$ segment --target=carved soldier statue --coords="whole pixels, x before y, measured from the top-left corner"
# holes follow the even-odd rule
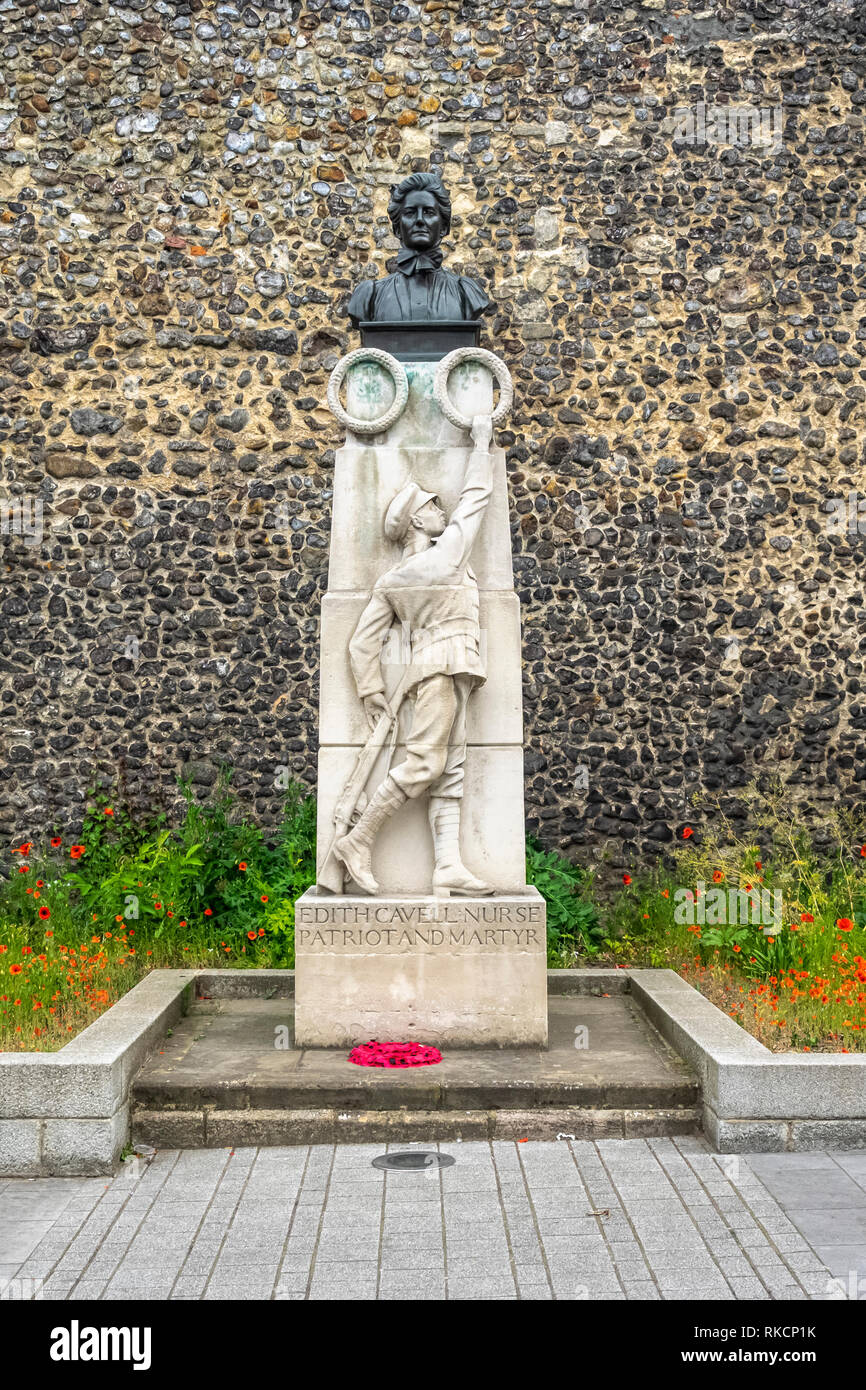
[[[397,257],[397,272],[380,279],[361,282],[353,293],[347,311],[355,327],[362,321],[425,321],[436,320],[461,321],[477,319],[490,305],[490,301],[475,281],[441,268],[443,257],[439,244],[451,227],[451,204],[449,196],[436,172],[419,172],[409,176],[393,188],[387,212],[395,234],[401,240],[402,248]]]
[[[462,863],[459,842],[466,750],[466,709],[471,692],[487,678],[481,654],[478,585],[468,562],[492,492],[491,417],[479,415],[472,422],[473,445],[459,501],[448,523],[436,496],[410,482],[395,496],[387,510],[384,527],[387,538],[403,546],[402,560],[379,579],[348,646],[356,687],[372,729],[383,716],[396,717],[386,698],[381,662],[383,644],[396,619],[408,637],[409,668],[401,683],[400,692],[414,699],[405,759],[384,778],[351,831],[335,841],[334,854],[360,889],[371,895],[379,893],[370,858],[375,838],[385,821],[405,803],[427,791],[435,860],[433,887],[436,896],[490,894],[494,890],[473,876]]]

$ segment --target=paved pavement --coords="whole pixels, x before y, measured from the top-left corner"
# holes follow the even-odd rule
[[[846,1297],[866,1300],[866,1150],[848,1152],[754,1155],[749,1157],[749,1166],[837,1279],[841,1279]]]
[[[437,1171],[385,1173],[370,1166],[381,1145],[162,1151],[149,1163],[135,1160],[114,1179],[0,1179],[0,1277],[6,1297],[180,1299],[681,1299],[698,1300],[827,1298],[836,1274],[853,1297],[866,1296],[866,1153],[738,1157],[715,1156],[701,1138],[676,1139],[466,1143],[440,1146],[456,1158],[455,1166]]]

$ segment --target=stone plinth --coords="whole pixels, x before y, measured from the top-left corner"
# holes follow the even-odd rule
[[[309,889],[296,903],[296,1046],[301,1047],[348,1047],[372,1038],[467,1046],[547,1046],[546,943],[546,903],[534,887],[517,892],[481,898],[326,896]]]
[[[354,428],[336,454],[328,590],[322,602],[318,815],[318,884],[298,900],[296,922],[296,1035],[299,1048],[345,1047],[374,1038],[480,1047],[547,1046],[546,908],[542,897],[525,883],[520,615],[514,590],[504,451],[493,443],[476,451],[469,428],[459,428],[447,418],[453,406],[464,421],[494,413],[493,360],[461,362],[451,371],[443,403],[434,361],[405,364],[409,393],[401,415],[385,431],[366,435],[358,422],[383,419],[396,391],[385,362],[354,361],[345,367],[346,412]],[[422,581],[413,567],[396,584],[401,595],[429,584],[456,597],[413,632],[413,605],[388,597],[383,628],[379,601],[375,644],[366,657],[364,686],[378,682],[399,714],[393,729],[364,755],[370,732],[349,649],[377,581],[410,561],[405,531],[383,524],[393,501],[410,484],[439,498],[446,518],[458,517],[441,553],[448,557]],[[436,671],[462,678],[486,670],[488,680],[470,694],[465,719],[444,724],[433,750],[448,748],[458,771],[458,791],[436,791],[436,772],[425,781],[416,726],[420,684],[410,685],[402,705],[396,697],[413,665],[413,643],[426,622],[445,631],[454,621],[455,656],[438,655]],[[329,852],[337,822],[344,836],[353,809],[372,840],[372,872],[356,859],[359,886],[378,885],[378,896],[363,897]],[[406,765],[409,745],[421,770],[415,792],[382,819],[381,788],[390,769]],[[431,896],[434,881],[455,891],[454,897]],[[456,893],[480,893],[489,884],[495,896],[457,897]],[[475,596],[469,609],[460,594],[465,583]],[[355,766],[361,766],[363,787],[352,785]]]

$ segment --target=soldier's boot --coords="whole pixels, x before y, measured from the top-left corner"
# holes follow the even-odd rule
[[[378,788],[352,830],[337,841],[334,848],[335,857],[341,862],[351,878],[364,893],[371,895],[379,894],[379,886],[373,875],[371,854],[374,841],[383,824],[406,800],[406,794],[389,775]]]
[[[460,854],[459,841],[461,798],[431,796],[429,803],[429,820],[433,836],[435,863],[433,878],[433,891],[436,896],[447,897],[453,894],[468,896],[483,896],[492,894],[494,889],[470,873],[462,862]]]

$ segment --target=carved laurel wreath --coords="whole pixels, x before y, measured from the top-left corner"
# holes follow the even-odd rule
[[[409,391],[408,379],[404,366],[392,355],[381,349],[362,347],[351,352],[342,358],[334,369],[329,380],[327,391],[328,406],[338,421],[346,428],[356,434],[371,435],[385,431],[400,417],[407,403]],[[339,394],[342,383],[350,367],[362,362],[369,362],[379,365],[391,376],[395,387],[395,398],[383,416],[370,420],[360,419],[350,416],[341,403]]]
[[[407,374],[404,365],[386,351],[374,348],[358,348],[342,358],[332,372],[327,389],[327,403],[336,419],[346,428],[356,434],[371,435],[382,433],[398,420],[407,403],[409,391]],[[455,427],[468,432],[473,422],[457,411],[448,394],[448,384],[451,372],[459,365],[470,361],[485,366],[491,371],[500,388],[500,399],[491,416],[494,426],[506,418],[513,405],[513,383],[506,364],[495,354],[485,349],[467,346],[453,350],[439,362],[434,376],[433,395],[443,414]],[[362,362],[377,364],[391,376],[395,387],[395,397],[388,409],[378,418],[367,420],[350,416],[340,401],[340,390],[349,368]]]
[[[436,369],[433,386],[434,397],[443,414],[453,425],[463,430],[469,430],[473,422],[457,412],[448,394],[448,383],[451,372],[459,365],[465,362],[476,362],[489,368],[500,388],[500,399],[491,416],[493,425],[500,423],[510,412],[513,402],[513,383],[506,364],[494,353],[482,348],[468,346],[455,349],[441,360]]]

